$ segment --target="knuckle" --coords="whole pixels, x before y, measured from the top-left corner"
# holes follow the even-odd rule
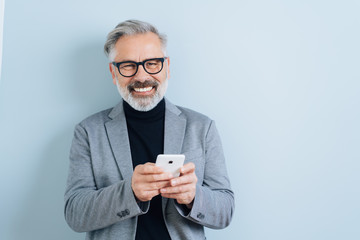
[[[153,180],[153,182],[158,180],[158,176],[156,175],[151,175],[151,177],[150,178],[152,182]]]
[[[150,192],[143,192],[142,197],[143,195],[143,198],[147,200],[151,198],[151,196]]]
[[[193,162],[189,162],[191,163],[189,164],[191,168],[195,168],[195,164]]]
[[[132,179],[132,184],[135,188],[138,183],[139,182],[137,177],[134,175]]]
[[[179,177],[176,181],[176,185],[182,184],[183,182],[184,177]]]
[[[146,165],[144,165],[143,170],[143,172],[147,173],[148,171],[149,173],[150,167],[151,166]]]
[[[151,187],[154,189],[158,189],[160,187],[158,182],[155,182],[151,184]]]
[[[192,177],[190,176],[186,176],[185,180],[184,178],[184,183],[187,184],[192,182]]]
[[[139,165],[137,165],[134,169],[134,174],[135,174],[141,170],[141,166]]]
[[[188,179],[188,183],[190,183],[194,181],[194,179],[193,175],[189,175],[187,181]]]
[[[153,168],[153,166],[148,163],[147,162],[144,166],[143,164],[144,172],[147,173],[151,173]]]

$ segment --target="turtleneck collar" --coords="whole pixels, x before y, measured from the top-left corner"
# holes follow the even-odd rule
[[[148,111],[140,111],[136,110],[130,106],[127,102],[123,100],[123,106],[126,118],[128,119],[141,120],[147,120],[151,121],[152,120],[156,120],[164,117],[165,113],[165,99],[163,98],[154,108]]]

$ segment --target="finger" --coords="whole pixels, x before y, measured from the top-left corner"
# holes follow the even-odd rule
[[[158,181],[156,182],[150,182],[152,183],[145,184],[144,189],[154,191],[152,190],[156,190],[158,191],[163,188],[165,188],[170,186],[169,181]]]
[[[171,173],[164,172],[160,174],[151,174],[143,175],[145,183],[146,182],[152,182],[163,181],[167,181],[167,182],[174,177],[173,176]]]
[[[141,201],[145,202],[146,201],[150,201],[151,199],[159,194],[159,190],[154,190],[150,191],[142,191],[137,194],[135,193],[136,198]]]
[[[195,174],[193,173],[189,173],[191,174],[184,175],[173,179],[172,178],[170,182],[171,186],[176,186],[185,184],[189,184],[194,183],[194,185],[197,181],[197,178]]]
[[[181,193],[161,193],[160,191],[161,196],[163,197],[177,199],[184,196],[181,195],[183,194]]]
[[[153,163],[145,163],[147,164],[139,165],[134,169],[136,170],[141,174],[145,175],[146,174],[159,174],[164,172],[163,169],[157,166]]]
[[[162,197],[176,199],[179,204],[190,204],[193,200],[194,198],[195,197],[188,194],[161,194]]]
[[[177,199],[184,198],[184,197],[183,193],[161,193],[160,191],[161,196],[167,198]]]
[[[195,171],[195,164],[191,162],[188,163],[184,165],[180,168],[180,172],[182,175],[190,173]]]
[[[188,185],[182,185],[174,187],[165,187],[160,189],[160,193],[173,194],[178,194],[195,191],[195,189],[194,185],[190,184],[186,184]]]

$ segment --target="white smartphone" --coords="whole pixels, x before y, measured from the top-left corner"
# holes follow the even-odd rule
[[[185,160],[185,155],[179,154],[159,154],[157,157],[156,162],[156,166],[162,167],[163,168],[165,172],[170,172],[175,177],[179,177],[180,173],[180,169],[183,165]]]

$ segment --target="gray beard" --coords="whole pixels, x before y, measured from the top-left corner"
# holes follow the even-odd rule
[[[159,84],[154,95],[153,96],[141,97],[135,97],[131,94],[130,90],[126,88],[122,88],[116,80],[116,85],[119,93],[123,99],[125,101],[133,108],[138,111],[142,111],[144,112],[152,110],[152,109],[158,105],[158,104],[163,98],[167,89],[168,83],[168,79],[164,79],[166,80],[161,84]]]

